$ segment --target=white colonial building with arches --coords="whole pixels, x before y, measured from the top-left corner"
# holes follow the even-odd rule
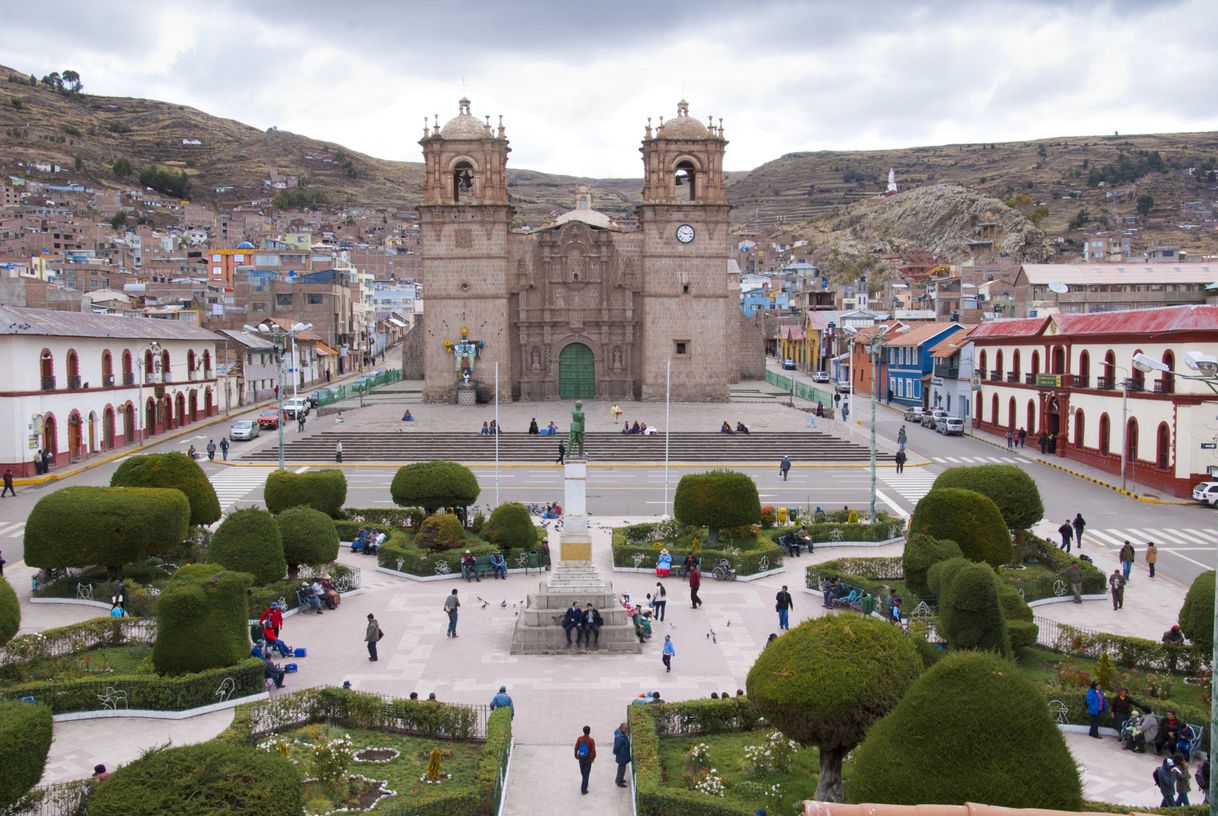
[[[0,383],[0,439],[0,469],[11,468],[16,475],[34,475],[44,451],[51,468],[94,457],[216,414],[221,410],[216,367],[216,344],[224,339],[204,329],[180,321],[25,308],[0,307],[0,369],[7,374]]]

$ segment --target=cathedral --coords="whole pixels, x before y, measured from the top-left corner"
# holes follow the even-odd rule
[[[676,115],[653,129],[649,119],[641,146],[645,174],[637,230],[625,230],[594,209],[587,189],[577,189],[576,207],[539,230],[514,231],[506,169],[509,144],[501,117],[496,127],[471,115],[469,100],[461,99],[458,115],[444,124],[426,122],[421,143],[425,160],[423,197],[419,207],[425,311],[422,357],[426,401],[456,403],[462,390],[484,402],[493,398],[497,363],[500,400],[664,400],[670,364],[672,399],[682,401],[726,401],[730,383],[765,375],[761,333],[744,318],[739,307],[739,275],[730,259],[729,213],[724,184],[723,159],[726,142],[722,125],[692,119],[683,100]]]

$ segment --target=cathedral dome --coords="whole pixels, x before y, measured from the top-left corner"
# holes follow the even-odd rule
[[[444,124],[440,132],[441,138],[452,139],[479,139],[488,136],[488,126],[471,115],[469,111],[470,101],[463,97],[459,102],[459,114]]]
[[[676,139],[704,139],[709,137],[709,132],[706,126],[688,115],[688,103],[682,99],[678,104],[678,116],[665,122],[657,129],[657,137]]]

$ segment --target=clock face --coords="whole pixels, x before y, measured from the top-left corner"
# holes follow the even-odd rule
[[[678,227],[676,231],[676,237],[679,242],[687,244],[693,242],[695,235],[695,230],[691,225],[683,224]]]

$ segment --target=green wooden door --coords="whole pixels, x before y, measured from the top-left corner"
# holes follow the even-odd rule
[[[595,367],[592,349],[581,343],[571,343],[561,350],[559,362],[559,395],[561,399],[588,399],[595,397]]]

